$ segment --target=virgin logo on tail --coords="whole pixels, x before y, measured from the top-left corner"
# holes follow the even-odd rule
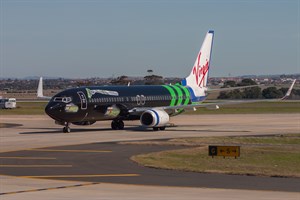
[[[208,72],[209,68],[209,62],[206,58],[206,63],[201,67],[200,65],[201,51],[198,55],[197,59],[197,63],[193,68],[193,75],[194,75],[196,80],[196,84],[201,87],[201,85],[204,86],[204,81],[205,77]]]

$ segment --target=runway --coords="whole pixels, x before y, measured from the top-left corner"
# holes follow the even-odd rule
[[[73,127],[73,132],[68,134],[61,133],[61,129],[45,116],[24,117],[20,116],[1,116],[1,123],[15,123],[21,125],[7,128],[1,128],[0,174],[11,177],[2,176],[2,180],[15,180],[13,186],[9,187],[2,181],[0,189],[6,198],[15,197],[25,197],[19,193],[12,193],[20,191],[25,193],[30,190],[22,190],[22,184],[29,182],[33,179],[37,182],[42,182],[46,179],[52,179],[59,186],[63,181],[72,181],[68,184],[75,190],[78,184],[89,188],[96,187],[100,189],[104,184],[117,184],[113,187],[139,188],[143,187],[144,191],[150,188],[164,191],[164,187],[174,187],[173,195],[169,194],[168,198],[173,199],[188,191],[195,191],[190,193],[191,200],[199,195],[200,188],[203,193],[210,191],[202,188],[212,188],[219,191],[231,191],[238,195],[240,191],[240,199],[246,191],[255,191],[250,194],[269,194],[269,191],[277,191],[273,199],[283,197],[293,199],[299,197],[300,179],[294,178],[263,177],[197,173],[146,168],[138,165],[130,160],[130,156],[143,153],[179,148],[172,146],[146,146],[118,144],[119,141],[125,141],[207,136],[244,135],[258,135],[299,133],[300,127],[299,123],[300,115],[296,114],[276,115],[209,115],[201,116],[185,115],[174,118],[173,122],[178,125],[161,132],[154,132],[150,130],[144,130],[135,126],[137,122],[128,122],[125,130],[116,132],[109,129],[109,123],[105,121],[89,127]],[[46,189],[54,187],[50,186],[43,187],[35,186],[41,190],[37,193],[47,194]],[[215,196],[209,192],[209,199]],[[139,199],[143,199],[146,191]],[[61,191],[67,190],[60,187]],[[197,192],[192,188],[198,188]],[[235,196],[231,192],[231,197]]]

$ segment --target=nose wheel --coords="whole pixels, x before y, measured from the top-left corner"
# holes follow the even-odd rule
[[[113,120],[111,124],[111,128],[114,130],[123,130],[124,128],[124,122],[121,120]]]
[[[71,130],[68,123],[67,123],[65,127],[63,128],[63,132],[66,133],[70,133],[71,131]]]

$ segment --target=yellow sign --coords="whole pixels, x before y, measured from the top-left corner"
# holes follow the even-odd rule
[[[240,146],[209,146],[209,155],[211,156],[215,156],[232,157],[239,157],[240,155]]]

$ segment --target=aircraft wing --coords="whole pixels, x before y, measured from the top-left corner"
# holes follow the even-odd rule
[[[234,87],[222,88],[218,88],[214,89],[208,88],[207,93],[210,93],[224,91],[228,91],[238,89],[244,89],[246,88],[259,87],[264,85],[250,85],[248,86],[244,86]]]
[[[248,100],[233,100],[217,102],[207,103],[201,103],[186,105],[171,106],[155,107],[156,109],[167,110],[177,110],[181,109],[194,110],[201,107],[205,108],[218,109],[220,105],[227,105],[242,104],[247,103],[266,102],[274,102],[281,101],[287,99],[290,95],[294,85],[296,81],[296,78],[292,83],[288,90],[284,96],[284,97],[277,99],[268,99]],[[153,108],[148,108],[142,107],[144,108],[136,108],[129,110],[129,113],[133,113],[137,114]]]

